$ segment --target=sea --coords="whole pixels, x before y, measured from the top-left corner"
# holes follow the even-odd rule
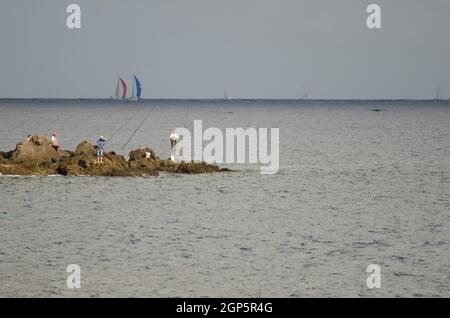
[[[106,149],[127,156],[132,149],[149,146],[162,158],[170,157],[169,136],[173,128],[189,126],[197,119],[202,120],[203,128],[279,128],[279,171],[274,174],[261,174],[260,164],[221,164],[233,172],[193,175],[163,173],[158,177],[76,177],[54,176],[42,177],[0,176],[0,297],[450,297],[450,101],[367,100],[143,100],[136,102],[108,100],[27,100],[1,99],[0,104],[0,151],[11,150],[29,134],[43,134],[49,137],[54,130],[63,149],[74,150],[82,140],[93,142],[101,135],[112,137]],[[69,288],[73,273],[66,270],[75,263],[80,270],[80,288]]]

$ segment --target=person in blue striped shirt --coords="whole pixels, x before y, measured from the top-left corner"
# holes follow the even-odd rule
[[[105,138],[102,136],[100,136],[96,143],[97,151],[97,162],[95,163],[103,163],[104,148],[106,144],[106,138]]]

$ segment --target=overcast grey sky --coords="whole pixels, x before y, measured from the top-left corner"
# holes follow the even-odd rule
[[[432,98],[439,84],[443,97],[450,97],[450,0],[154,0],[0,0],[0,98],[29,97],[80,97],[84,98],[109,97],[113,95],[118,75],[129,81],[134,72],[143,82],[143,98],[209,98],[222,97],[225,89],[230,89],[234,98],[299,98],[305,88],[311,98]],[[378,3],[382,9],[382,30],[369,30],[366,26],[366,6],[371,3]],[[66,6],[72,3],[80,4],[82,11],[82,29],[71,30],[66,27]]]

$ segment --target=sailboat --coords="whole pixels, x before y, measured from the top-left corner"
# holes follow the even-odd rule
[[[117,83],[115,93],[115,98],[118,99],[122,99],[126,98],[127,88],[127,86],[125,82],[122,78],[119,77]],[[120,94],[121,89],[122,87],[122,94]]]
[[[133,83],[132,88],[132,92],[130,98],[130,100],[138,100],[141,98],[142,88],[141,83],[137,77],[135,76],[137,75],[133,75],[132,82]]]
[[[308,93],[305,91],[302,97],[303,100],[307,100],[308,98]]]
[[[441,99],[440,94],[440,88],[438,85],[436,88],[436,93],[435,100],[439,100]]]
[[[226,90],[224,92],[224,99],[227,100],[231,100],[232,98],[230,91]]]
[[[299,99],[303,100],[307,100],[308,98],[308,94],[305,88],[303,86],[303,91],[302,89],[303,93],[301,98],[300,96]]]

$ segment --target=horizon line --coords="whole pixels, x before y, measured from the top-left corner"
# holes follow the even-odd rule
[[[225,102],[244,101],[300,101],[304,102],[313,101],[450,101],[450,98],[445,98],[443,97],[439,99],[433,98],[356,98],[281,98],[235,98],[231,99],[217,98],[142,98],[137,100],[106,98],[97,98],[93,97],[87,98],[65,97],[59,97],[55,98],[51,97],[0,97],[0,101],[15,100],[36,100],[49,101],[54,100],[77,101],[90,101],[88,100],[96,101],[125,102],[136,103],[148,101],[221,101]]]

